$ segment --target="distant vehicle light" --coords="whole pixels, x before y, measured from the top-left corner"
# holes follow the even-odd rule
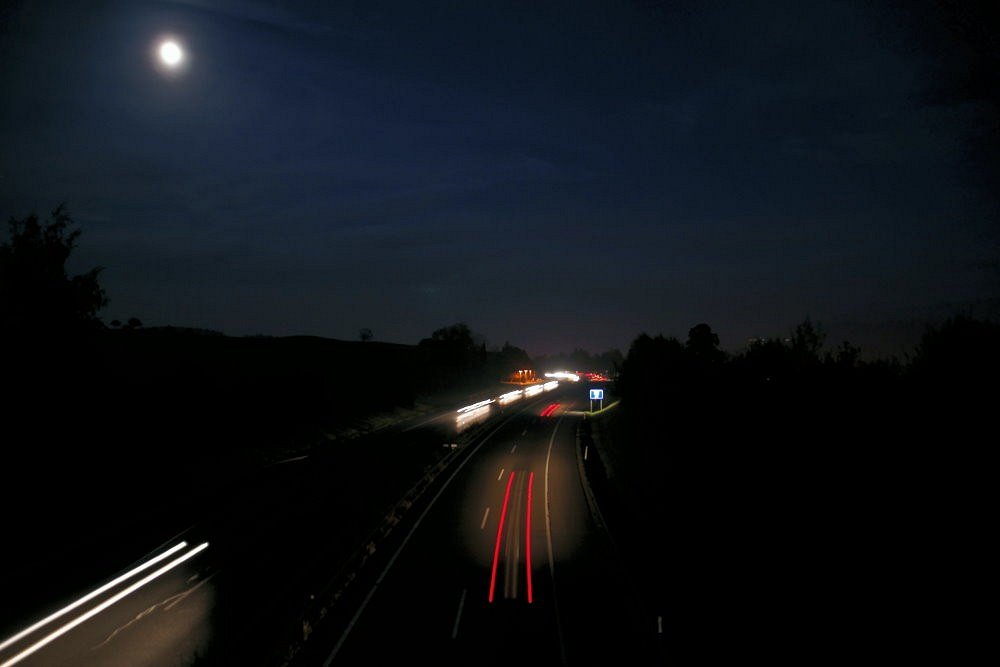
[[[473,409],[456,414],[455,426],[459,432],[475,424],[488,418],[490,413],[490,409],[488,405],[484,405]]]
[[[500,405],[505,405],[520,399],[523,395],[523,390],[517,390],[515,391],[509,392],[498,397],[496,400]]]
[[[461,413],[471,411],[490,404],[494,402],[494,399],[487,399],[458,409],[456,412]]]

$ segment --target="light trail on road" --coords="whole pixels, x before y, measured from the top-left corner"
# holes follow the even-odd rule
[[[183,563],[207,548],[210,545],[206,542],[194,548],[93,608],[30,646],[6,661],[0,664],[0,667],[11,667],[25,659],[68,632],[126,597],[132,593]]]
[[[493,602],[495,586],[503,529],[507,512],[511,489],[515,476],[515,472],[511,471],[506,488],[505,495],[498,527],[492,569],[488,600],[491,604]]]
[[[182,542],[161,554],[141,564],[66,606],[7,639],[0,643],[0,652],[4,649],[85,603],[161,561],[187,546],[187,542]]]

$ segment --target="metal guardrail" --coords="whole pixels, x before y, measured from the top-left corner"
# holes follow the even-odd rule
[[[305,604],[305,609],[299,618],[300,629],[296,638],[290,641],[283,657],[282,666],[290,666],[308,640],[315,627],[331,613],[338,602],[342,599],[367,563],[378,551],[381,545],[439,476],[458,459],[470,443],[475,442],[492,422],[492,417],[456,437],[455,447],[449,447],[448,452],[436,462],[425,467],[424,473],[397,502],[390,506],[383,518],[363,540],[360,545],[341,565],[318,593],[311,594]]]

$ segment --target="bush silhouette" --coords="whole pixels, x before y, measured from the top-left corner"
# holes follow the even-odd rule
[[[101,326],[96,313],[109,302],[97,281],[101,267],[71,277],[67,274],[65,265],[81,233],[79,229],[72,229],[73,221],[63,204],[52,211],[50,219],[44,222],[34,213],[21,220],[11,218],[9,222],[9,238],[0,245],[0,336],[18,339],[59,337]]]

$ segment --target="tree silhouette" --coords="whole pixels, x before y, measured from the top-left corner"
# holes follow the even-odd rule
[[[367,342],[373,339],[374,335],[372,330],[368,327],[360,329],[359,334],[359,339],[363,342]]]
[[[719,348],[719,338],[707,323],[700,323],[690,329],[686,346],[687,350],[699,361],[703,363],[714,363],[722,360],[723,354]]]
[[[804,321],[797,325],[792,336],[791,341],[792,350],[800,357],[812,361],[818,361],[820,353],[825,340],[825,334],[819,324],[814,324],[808,316]]]
[[[476,368],[481,368],[481,360],[480,350],[469,327],[463,323],[456,323],[433,332],[430,338],[421,339],[418,347],[425,355],[434,372],[437,382],[447,382],[466,374]]]
[[[653,337],[643,333],[634,340],[622,365],[621,375],[618,382],[618,389],[622,395],[638,403],[653,403],[678,392],[688,376],[688,355],[683,344],[674,337],[665,338],[661,335]]]
[[[1000,368],[1000,324],[978,320],[962,315],[948,319],[938,327],[930,327],[924,334],[915,352],[911,371],[919,380],[946,387],[951,391],[969,391],[995,384]]]
[[[67,275],[65,265],[81,233],[79,229],[71,229],[73,222],[65,206],[61,204],[52,211],[50,220],[43,223],[35,213],[21,220],[9,219],[9,238],[0,245],[0,335],[18,338],[31,338],[72,334],[99,325],[96,313],[109,302],[98,283],[99,267],[72,277]]]

